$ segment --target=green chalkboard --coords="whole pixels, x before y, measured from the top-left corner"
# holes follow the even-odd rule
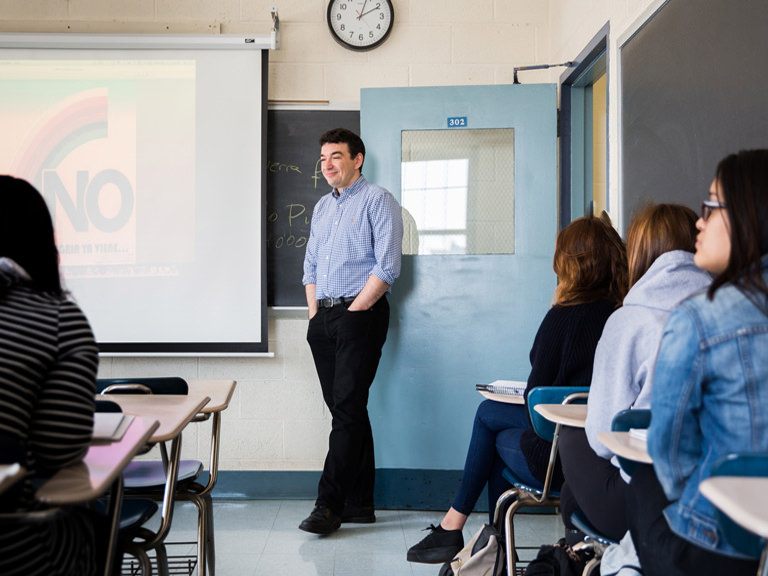
[[[360,111],[288,110],[269,110],[268,114],[267,173],[267,285],[268,305],[282,307],[306,306],[305,292],[302,283],[304,253],[309,234],[312,211],[319,198],[330,190],[320,170],[318,163],[320,150],[319,137],[327,130],[338,127],[345,127],[359,134],[360,122]]]

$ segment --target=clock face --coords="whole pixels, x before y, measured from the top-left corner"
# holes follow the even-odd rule
[[[354,50],[369,50],[376,47],[385,41],[391,31],[394,21],[394,10],[390,0],[330,0],[327,13],[327,21],[332,34],[337,41],[345,47]]]

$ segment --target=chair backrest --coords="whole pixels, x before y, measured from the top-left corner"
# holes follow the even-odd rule
[[[640,429],[649,427],[651,418],[651,411],[647,409],[627,409],[621,411],[615,415],[612,421],[612,431],[628,431],[631,429]]]
[[[186,381],[180,377],[147,377],[145,378],[115,378],[97,379],[96,384],[97,392],[101,394],[153,394],[176,395],[184,395],[188,394],[188,386]]]
[[[768,453],[733,453],[727,455],[716,462],[712,467],[711,476],[735,476],[758,477],[768,477]],[[754,558],[760,558],[766,540],[743,528],[731,519],[726,512],[715,507],[719,527],[728,543],[741,552]]]
[[[96,400],[95,405],[95,412],[110,413],[121,413],[122,409],[119,404],[110,400]]]
[[[616,414],[613,419],[611,429],[618,432],[627,432],[631,429],[641,429],[650,427],[651,415],[650,409],[625,409]],[[631,476],[639,463],[630,459],[617,456],[617,459],[621,468],[627,475]]]
[[[528,408],[533,428],[537,435],[548,442],[552,442],[556,425],[535,411],[534,408],[537,404],[586,403],[587,394],[589,389],[588,387],[567,386],[549,386],[547,387],[537,387],[532,389],[529,393],[527,399]],[[569,397],[574,394],[578,394],[578,396],[568,401]]]

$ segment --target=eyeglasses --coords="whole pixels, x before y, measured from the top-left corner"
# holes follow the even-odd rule
[[[707,221],[712,213],[713,210],[725,208],[727,206],[723,203],[718,201],[706,200],[701,203],[701,217],[703,221]]]

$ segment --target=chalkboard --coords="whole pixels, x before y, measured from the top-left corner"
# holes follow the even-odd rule
[[[288,110],[269,110],[268,114],[267,171],[267,293],[269,306],[306,306],[305,292],[302,284],[303,266],[306,244],[309,237],[312,211],[319,198],[330,190],[320,170],[318,163],[320,150],[319,137],[327,130],[338,127],[344,127],[359,134],[360,122],[360,111]]]
[[[626,230],[632,212],[645,201],[684,203],[696,210],[706,197],[718,163],[725,155],[743,149],[768,146],[768,99],[768,75],[763,72],[768,51],[768,2],[749,0],[669,0],[621,49],[622,150],[623,180],[623,216]]]

